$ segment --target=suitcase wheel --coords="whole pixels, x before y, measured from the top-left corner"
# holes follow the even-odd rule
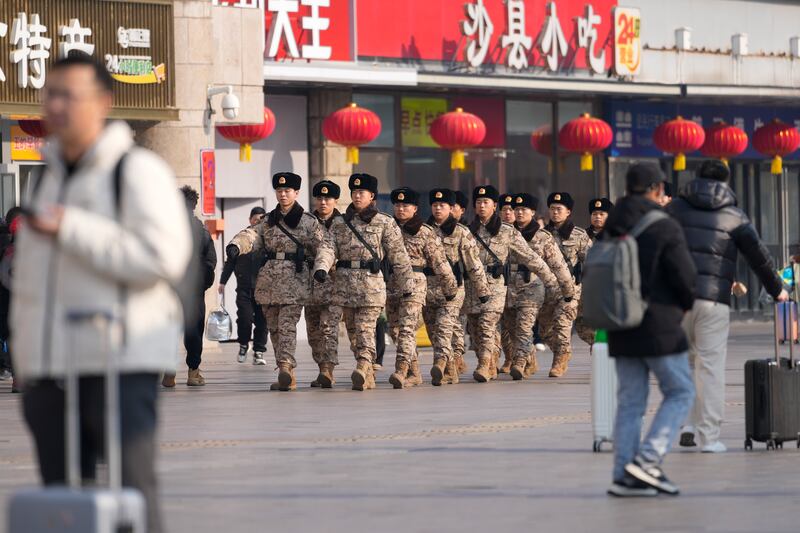
[[[766,449],[769,450],[775,450],[776,448],[776,444],[775,440],[770,439],[766,441]]]
[[[749,438],[748,437],[745,441],[744,446],[745,450],[753,451],[753,441]],[[799,440],[798,446],[800,447],[800,442]]]

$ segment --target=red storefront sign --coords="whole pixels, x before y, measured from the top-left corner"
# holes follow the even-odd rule
[[[353,59],[351,49],[350,0],[265,0],[265,26],[266,30],[265,57],[280,60],[322,60],[349,61]],[[384,4],[378,0],[375,4]]]
[[[214,216],[216,213],[216,198],[215,194],[216,182],[215,154],[214,150],[201,150],[201,197],[201,205],[202,215],[207,216]]]

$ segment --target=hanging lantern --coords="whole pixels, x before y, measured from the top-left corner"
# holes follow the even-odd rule
[[[225,138],[233,142],[239,143],[240,147],[239,160],[242,162],[250,162],[252,154],[252,144],[266,138],[273,133],[276,126],[276,120],[274,114],[266,105],[264,108],[264,120],[261,124],[245,125],[217,126],[217,131]]]
[[[540,154],[551,158],[553,154],[553,144],[552,127],[549,123],[536,129],[531,135],[530,142],[533,149]]]
[[[700,150],[703,155],[719,158],[726,164],[731,157],[735,157],[746,150],[748,143],[748,136],[744,131],[737,127],[728,124],[724,122],[718,122],[705,129],[706,140]]]
[[[43,120],[19,120],[18,123],[21,129],[27,134],[34,137],[38,138],[42,138],[46,137],[48,133],[45,124]]]
[[[686,153],[690,153],[700,149],[705,140],[705,132],[701,126],[693,121],[683,119],[680,115],[675,118],[663,123],[657,127],[654,133],[653,140],[657,148],[663,152],[674,154],[673,170],[682,171],[686,169]]]
[[[776,118],[768,124],[762,126],[755,131],[753,135],[753,146],[759,152],[765,155],[773,157],[771,165],[771,174],[782,174],[782,158],[795,151],[800,147],[800,134],[796,127],[785,123]]]
[[[451,169],[463,170],[465,166],[465,157],[464,150],[478,145],[484,140],[486,133],[486,128],[483,120],[473,114],[466,112],[460,107],[455,110],[441,115],[432,122],[430,129],[431,137],[441,147],[452,150],[451,161]]]
[[[592,117],[587,112],[581,116],[566,123],[559,132],[559,145],[568,152],[581,153],[580,171],[588,171],[593,170],[593,154],[603,150],[611,144],[613,136],[612,129],[605,121]]]
[[[358,107],[356,103],[351,103],[350,105],[337,111],[330,115],[323,121],[322,130],[324,136],[329,140],[347,148],[347,163],[358,164],[359,160],[358,147],[374,140],[381,133],[381,122],[379,117],[370,110]]]

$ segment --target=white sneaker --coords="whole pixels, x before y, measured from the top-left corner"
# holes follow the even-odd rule
[[[6,381],[11,380],[13,376],[11,372],[7,369],[3,369],[0,373],[0,381]]]
[[[253,365],[258,366],[266,366],[266,362],[264,358],[264,353],[262,352],[254,352],[253,363]]]
[[[716,441],[705,445],[702,448],[702,453],[723,453],[727,451],[727,447],[720,441]]]
[[[546,351],[547,348],[546,348],[545,344],[541,343],[537,343],[534,348],[538,351],[542,352]]]

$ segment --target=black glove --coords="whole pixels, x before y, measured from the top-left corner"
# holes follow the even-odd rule
[[[483,304],[487,303],[489,301],[490,297],[489,295],[485,295],[480,297],[479,298],[480,303]]]
[[[237,246],[233,244],[229,244],[226,248],[226,253],[228,258],[231,259],[235,259],[240,254],[240,250]]]
[[[569,303],[573,300],[573,297],[564,297],[563,300],[564,302]]]
[[[313,276],[316,281],[320,283],[322,283],[326,281],[328,275],[326,271],[320,269],[320,270],[315,271],[315,272]]]
[[[456,296],[456,294],[452,294],[454,295],[445,296],[446,301],[448,301],[449,302],[454,300]]]

